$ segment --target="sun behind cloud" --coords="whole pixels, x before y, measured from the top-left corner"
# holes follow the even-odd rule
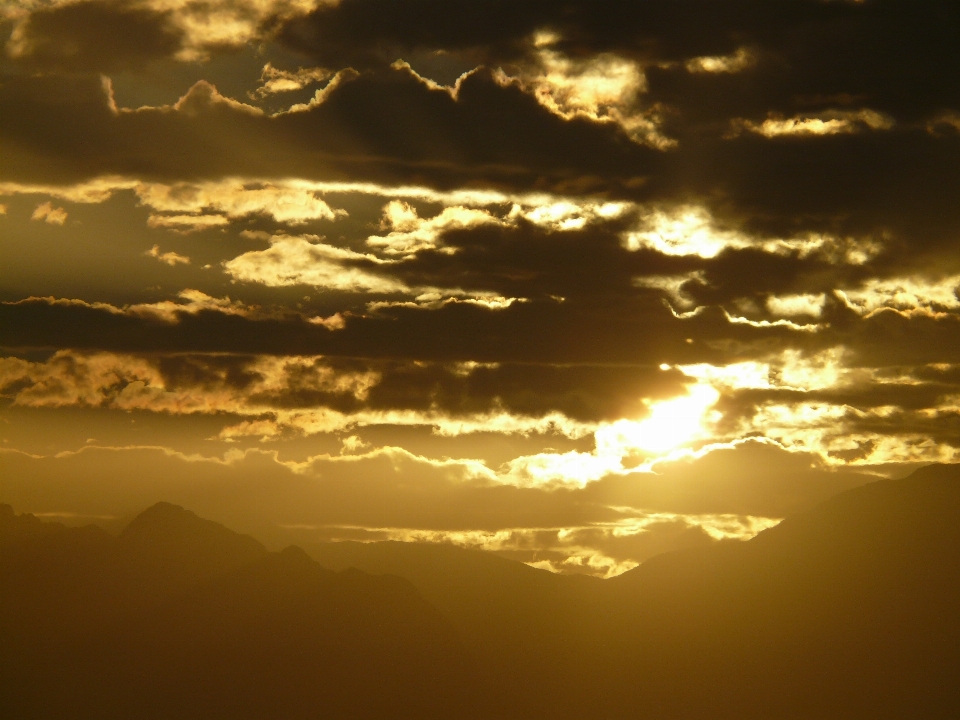
[[[704,435],[707,423],[711,418],[710,410],[720,397],[720,393],[711,385],[699,383],[689,387],[688,394],[650,404],[650,415],[640,421],[624,419],[599,428],[595,434],[598,454],[626,456],[636,454],[648,454],[659,455],[678,448]]]

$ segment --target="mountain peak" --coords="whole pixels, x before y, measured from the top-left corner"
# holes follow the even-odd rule
[[[118,549],[121,555],[127,557],[130,568],[142,570],[152,575],[174,575],[193,580],[226,571],[257,559],[266,553],[264,546],[252,537],[235,532],[215,521],[203,519],[190,511],[168,502],[159,502],[142,512],[123,530],[118,539]]]
[[[128,526],[128,528],[147,524],[162,523],[173,521],[181,521],[196,520],[201,522],[205,522],[194,513],[178,505],[164,501],[160,501],[149,507],[138,514],[135,518]]]

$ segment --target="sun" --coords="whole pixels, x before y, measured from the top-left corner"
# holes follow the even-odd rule
[[[619,420],[596,431],[597,454],[626,456],[640,452],[647,454],[661,454],[677,448],[703,436],[706,430],[704,426],[710,409],[719,400],[719,393],[711,384],[698,383],[688,388],[688,394],[650,404],[650,415],[642,420]]]

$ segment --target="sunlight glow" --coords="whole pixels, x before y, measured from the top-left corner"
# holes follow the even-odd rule
[[[652,404],[649,416],[641,421],[621,420],[599,427],[595,434],[598,455],[626,455],[639,451],[659,453],[674,449],[701,436],[705,431],[704,424],[708,417],[708,410],[716,403],[720,396],[719,392],[709,384],[692,385],[687,395]]]

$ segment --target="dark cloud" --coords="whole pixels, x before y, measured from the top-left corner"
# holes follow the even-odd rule
[[[140,68],[153,60],[173,55],[180,47],[182,36],[172,22],[172,13],[158,11],[127,0],[86,0],[81,2],[41,7],[33,11],[17,24],[6,49],[16,60],[30,68],[39,68],[74,73],[87,71],[104,72]]]
[[[728,117],[733,103],[749,117],[773,109],[813,107],[859,100],[907,119],[925,118],[931,111],[960,106],[960,94],[951,79],[960,68],[953,49],[960,19],[957,8],[942,3],[915,7],[891,0],[823,2],[816,0],[735,0],[718,4],[709,0],[655,0],[639,3],[627,1],[544,0],[521,3],[456,1],[439,5],[428,0],[396,3],[385,0],[347,0],[286,23],[277,39],[329,66],[373,66],[393,61],[407,53],[426,50],[469,53],[487,63],[508,63],[526,59],[532,52],[532,33],[547,29],[560,37],[553,47],[576,58],[612,51],[651,65],[653,96],[681,108],[691,119]],[[749,72],[722,76],[718,82],[674,65],[657,69],[657,64],[680,63],[695,57],[732,55],[743,46],[759,56]]]
[[[2,89],[0,139],[6,158],[4,177],[11,180],[64,182],[110,173],[169,179],[217,178],[226,175],[375,181],[389,184],[412,183],[444,186],[470,184],[482,179],[506,187],[548,187],[587,175],[610,178],[602,183],[626,182],[643,175],[656,153],[633,143],[613,125],[599,125],[583,119],[565,120],[549,112],[517,87],[500,85],[485,71],[474,73],[461,84],[456,100],[443,90],[432,89],[404,69],[361,75],[338,85],[321,104],[307,111],[269,118],[221,97],[208,84],[198,84],[174,107],[112,113],[99,82],[50,78],[10,78]]]
[[[434,410],[455,416],[504,411],[513,414],[536,416],[556,412],[583,421],[615,420],[626,415],[642,416],[645,411],[641,398],[670,397],[683,392],[684,382],[678,373],[647,367],[517,364],[482,365],[366,360],[334,357],[321,359],[285,371],[282,381],[269,392],[255,392],[249,396],[249,402],[279,409],[330,407],[349,413],[361,410]],[[239,356],[177,356],[162,356],[156,361],[170,391],[216,392],[222,386],[244,391],[263,375],[255,369],[255,358]],[[363,397],[356,397],[346,390],[332,391],[316,381],[318,376],[328,371],[336,374],[375,373],[377,380]]]
[[[437,310],[398,308],[373,316],[348,318],[344,329],[332,332],[295,316],[288,319],[254,319],[210,310],[180,314],[177,324],[122,314],[80,304],[52,304],[45,300],[0,305],[7,347],[102,349],[118,351],[180,351],[336,355],[454,361],[584,363],[635,363],[652,365],[699,362],[723,363],[748,358],[794,344],[809,345],[808,335],[783,326],[761,327],[730,323],[719,310],[708,310],[688,319],[678,319],[658,299],[640,297],[619,303],[581,304],[544,301],[517,304],[503,311],[456,303]]]
[[[471,53],[488,63],[533,62],[530,38],[536,29],[553,29],[562,39],[552,48],[575,59],[612,51],[642,63],[650,79],[643,105],[666,107],[664,133],[680,142],[651,176],[644,193],[664,199],[706,199],[718,212],[769,235],[814,230],[861,235],[891,235],[893,243],[934,245],[945,255],[960,224],[955,201],[960,144],[949,126],[938,139],[927,134],[927,123],[960,106],[960,91],[954,79],[960,70],[954,48],[960,25],[958,9],[942,3],[919,8],[888,0],[865,2],[761,1],[617,2],[445,3],[393,3],[374,0],[349,0],[289,23],[278,38],[326,63],[371,66],[426,49]],[[761,123],[772,112],[784,117],[814,117],[830,111],[853,112],[865,107],[892,116],[895,129],[818,137],[763,138],[748,133],[735,140],[724,139],[738,117]],[[747,48],[754,60],[738,73],[691,73],[682,63],[694,57],[732,55],[739,48]],[[893,263],[900,263],[907,250],[902,245]]]

